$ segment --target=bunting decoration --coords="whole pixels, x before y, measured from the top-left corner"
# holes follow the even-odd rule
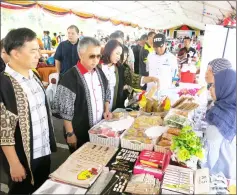
[[[24,10],[29,9],[35,7],[39,8],[48,13],[52,14],[56,16],[63,16],[69,14],[73,14],[83,19],[92,19],[92,18],[102,22],[106,22],[110,21],[113,25],[117,26],[119,25],[130,26],[134,28],[142,29],[138,24],[134,24],[130,22],[123,21],[112,19],[108,17],[102,17],[87,13],[79,12],[73,10],[61,8],[59,7],[41,3],[42,2],[28,1],[11,1],[3,0],[0,5],[2,7],[1,8],[17,10]]]

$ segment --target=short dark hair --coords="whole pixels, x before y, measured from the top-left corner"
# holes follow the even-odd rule
[[[150,37],[154,35],[152,34],[157,34],[153,31],[152,31],[148,33],[148,37]]]
[[[57,36],[57,33],[53,33],[54,36]]]
[[[139,40],[147,40],[148,39],[148,35],[147,34],[143,34],[140,38]]]
[[[6,35],[6,37],[4,39],[4,47],[6,51],[7,54],[10,55],[10,52],[14,49],[21,47],[26,43],[24,42],[29,42],[37,38],[37,36],[35,32],[28,28],[20,28],[12,30]]]
[[[103,51],[102,56],[103,63],[108,64],[110,63],[110,57],[115,48],[119,47],[118,46],[122,47],[123,50],[123,45],[116,40],[110,40],[105,46]]]
[[[76,25],[72,25],[68,27],[67,30],[70,29],[75,29],[75,30],[79,35],[79,30],[77,26]]]
[[[4,47],[4,37],[0,42],[0,50],[1,52]]]

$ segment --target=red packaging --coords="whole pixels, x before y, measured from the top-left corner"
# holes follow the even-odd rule
[[[164,163],[165,158],[165,154],[160,152],[155,152],[144,150],[143,150],[140,155],[140,157],[139,155],[140,160],[148,161],[156,164],[160,166],[161,168]]]
[[[180,82],[187,83],[195,83],[196,78],[196,74],[194,73],[192,73],[189,71],[185,72],[181,72],[181,75]]]
[[[167,153],[155,152],[144,150],[143,150],[137,160],[134,167],[133,173],[136,174],[141,174],[146,173],[152,175],[161,181],[163,178],[164,173],[166,169],[169,164],[171,156],[171,153],[169,152]],[[145,165],[140,162],[141,160],[150,162],[155,163],[161,167],[160,169],[158,168],[153,168],[155,167]]]

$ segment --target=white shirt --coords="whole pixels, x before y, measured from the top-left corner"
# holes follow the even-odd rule
[[[129,54],[128,52],[129,55],[127,61],[128,64],[132,71],[133,73],[134,71],[134,65],[135,59],[133,51],[130,46],[129,48],[128,46]]]
[[[104,73],[108,81],[110,90],[111,92],[110,110],[111,112],[113,104],[114,93],[116,82],[115,67],[114,65],[110,66],[106,65],[102,65],[102,70]]]
[[[102,96],[102,91],[101,84],[100,84],[98,76],[96,71],[91,71],[93,72],[88,72],[84,74],[83,74],[90,92],[91,103],[92,107],[93,119],[93,125],[97,124],[102,118],[104,110],[104,106]]]
[[[49,135],[48,116],[45,103],[46,103],[45,98],[45,94],[43,90],[39,84],[34,78],[33,76],[34,74],[32,70],[29,70],[29,78],[25,78],[24,76],[19,73],[15,71],[7,65],[5,71],[7,73],[11,75],[20,85],[23,89],[28,99],[31,118],[31,122],[33,134],[33,159],[35,159],[51,154],[49,139]]]
[[[149,71],[149,76],[157,77],[159,79],[160,83],[160,90],[163,90],[168,89],[172,87],[172,78],[175,77],[178,71],[178,66],[176,57],[168,51],[167,51],[162,55],[160,56],[158,55],[154,52],[149,53],[149,54],[147,58],[147,71]],[[155,84],[153,83],[148,83],[147,87],[147,91]]]

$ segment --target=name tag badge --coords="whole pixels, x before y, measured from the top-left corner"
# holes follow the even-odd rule
[[[169,62],[167,58],[162,65],[167,66],[169,66]]]

